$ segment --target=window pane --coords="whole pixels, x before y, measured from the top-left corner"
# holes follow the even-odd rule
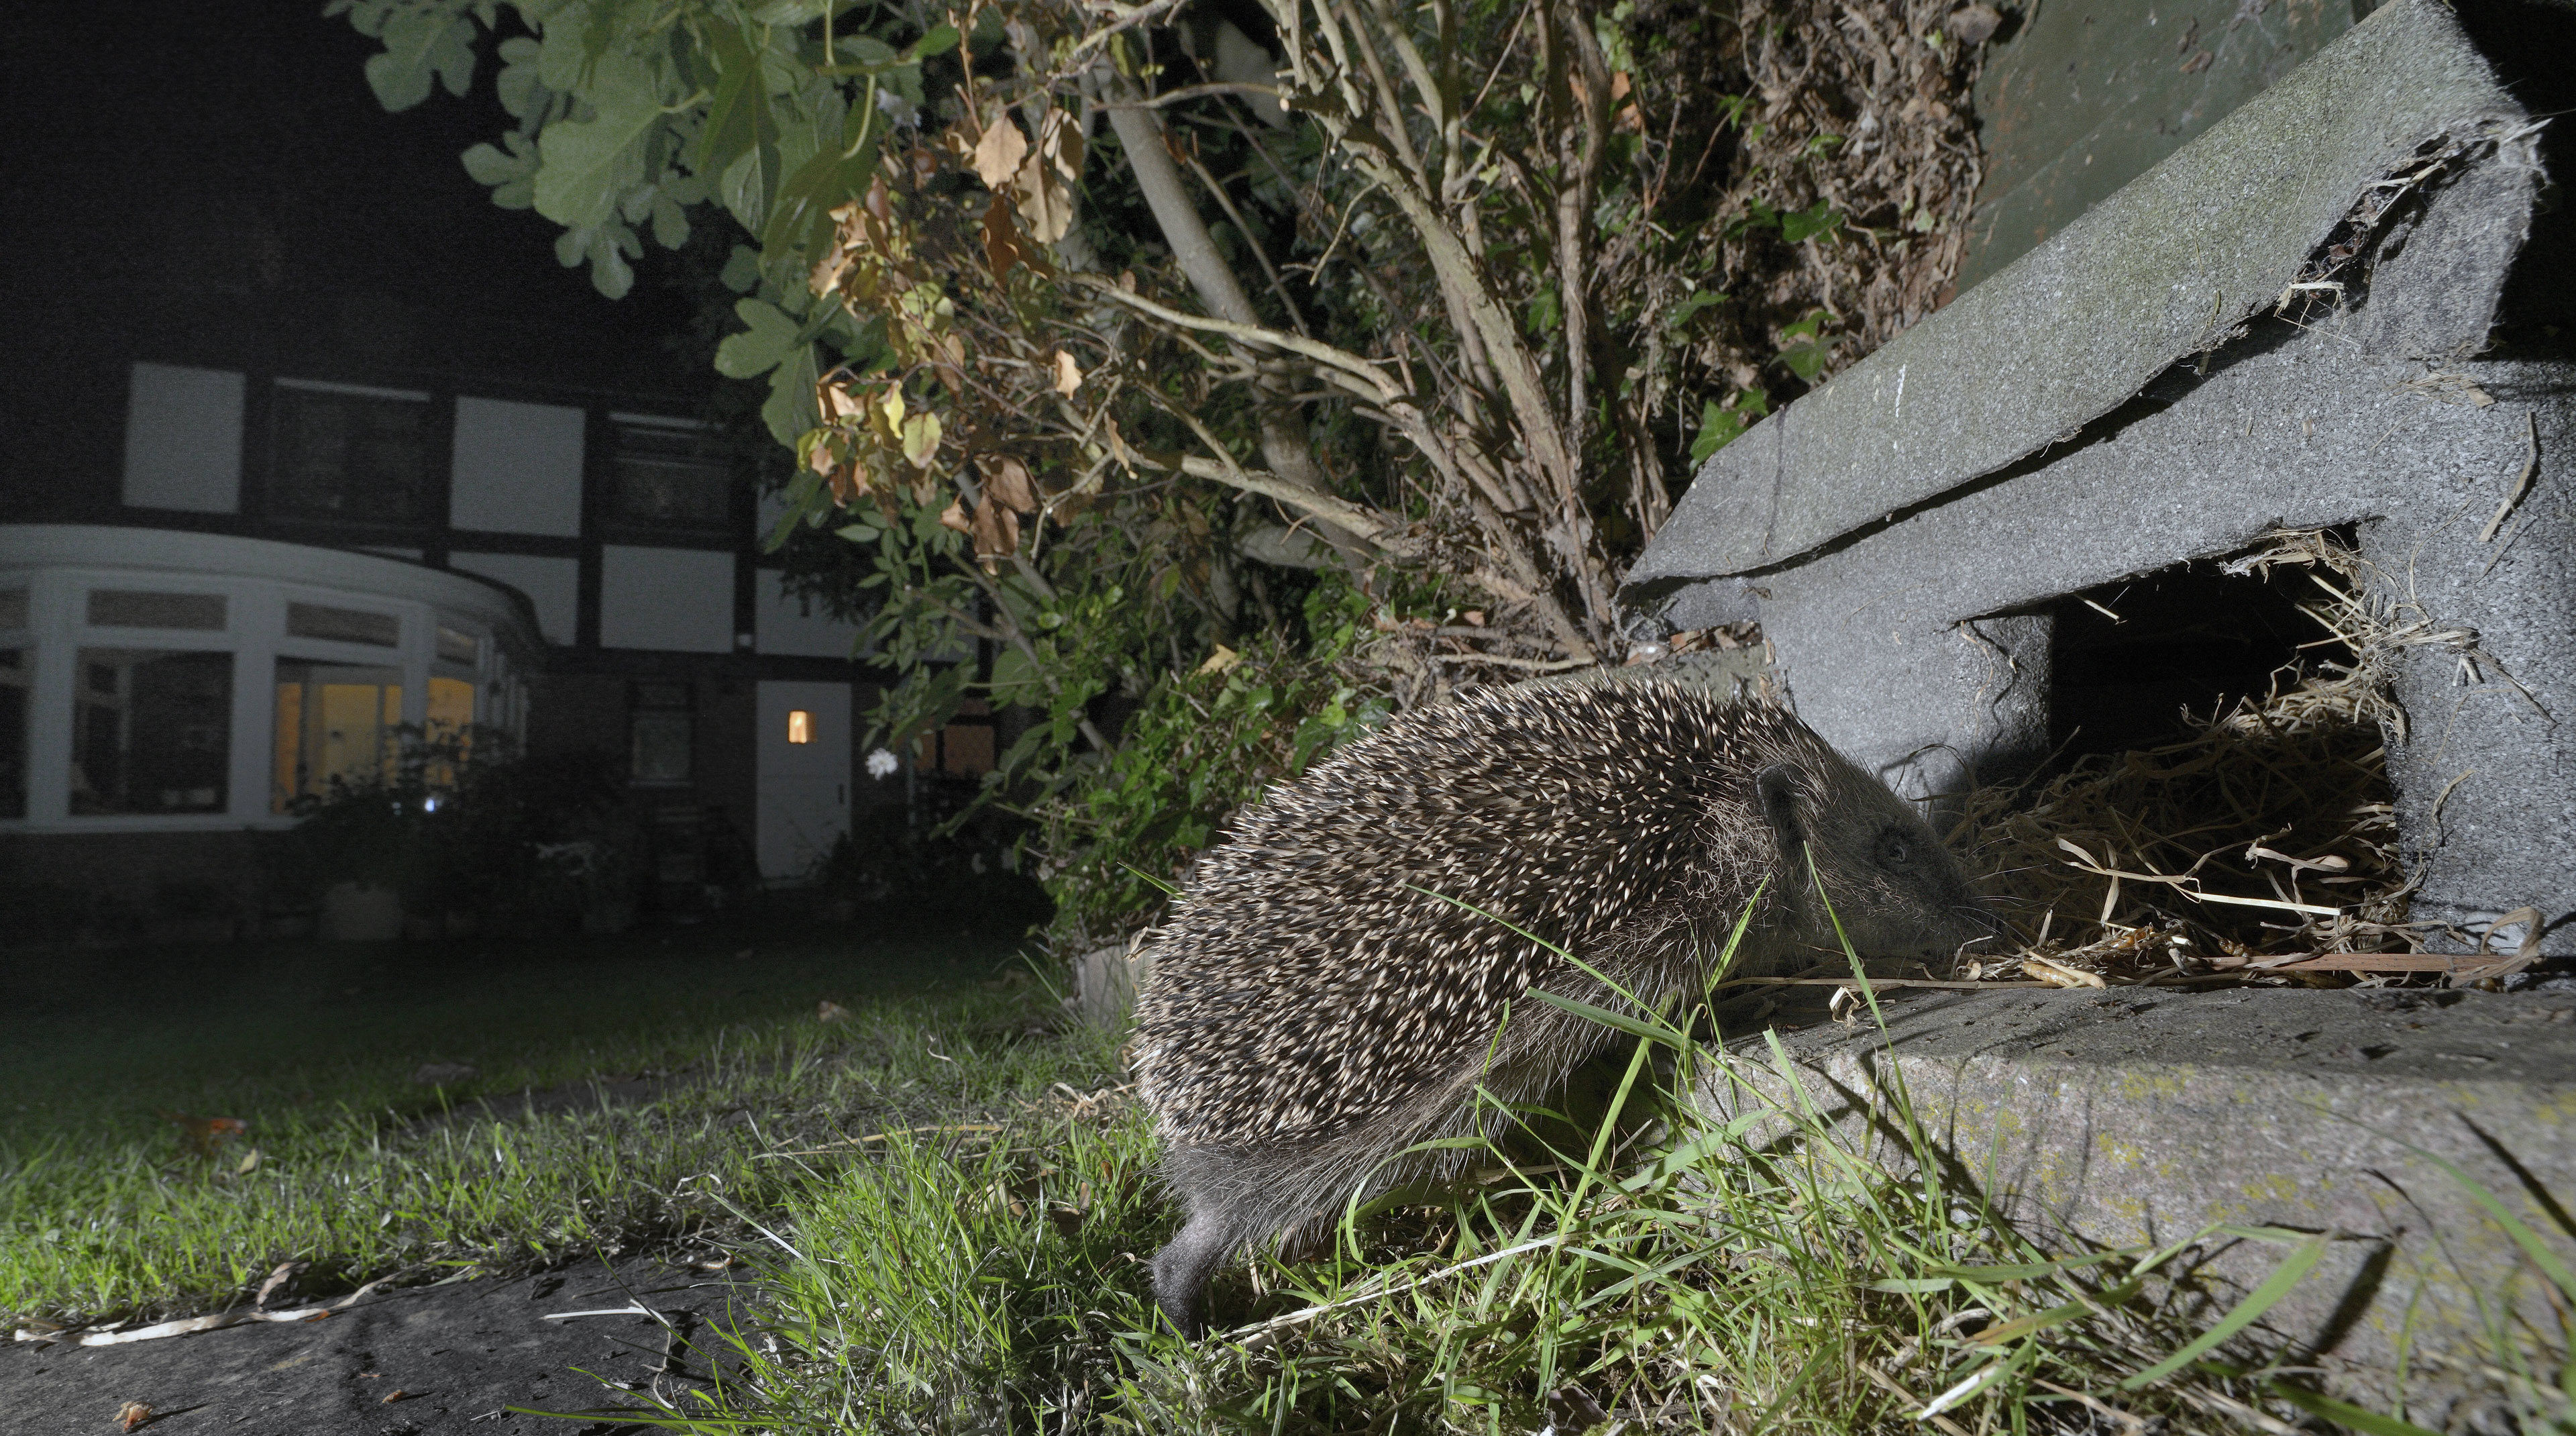
[[[475,686],[471,681],[433,675],[428,681],[426,705],[426,724],[433,741],[463,736],[475,720]]]
[[[470,666],[476,662],[479,654],[479,639],[473,634],[442,625],[436,629],[436,654],[441,661]]]
[[[683,710],[638,709],[631,716],[632,747],[632,781],[638,784],[687,784],[692,778],[693,715]]]
[[[623,419],[615,420],[615,446],[612,453],[613,503],[616,518],[626,523],[705,530],[726,528],[730,519],[732,465],[721,438],[715,431],[693,425],[654,425]]]
[[[390,396],[310,390],[280,384],[273,391],[274,464],[270,482],[270,506],[282,515],[404,523],[419,518],[430,449],[429,405],[424,401]]]
[[[27,628],[29,621],[29,601],[28,590],[22,589],[0,590],[0,630],[17,630]]]
[[[226,625],[226,600],[223,595],[120,590],[92,590],[87,597],[87,622],[94,627],[118,627],[175,630],[221,631]]]
[[[289,602],[286,628],[289,635],[389,647],[399,646],[400,621],[392,615],[297,602]]]
[[[992,770],[995,765],[995,729],[988,724],[952,724],[943,730],[941,737],[941,771],[955,775],[978,775]]]
[[[27,705],[30,664],[26,650],[0,649],[0,818],[21,818],[25,817],[26,782]]]
[[[227,804],[232,673],[231,653],[90,648],[79,650],[75,684],[71,812],[80,815],[222,812]]]
[[[361,787],[387,778],[395,751],[402,708],[400,670],[281,659],[276,664],[276,723],[272,781],[272,811],[284,813],[297,796],[328,796],[334,783]]]

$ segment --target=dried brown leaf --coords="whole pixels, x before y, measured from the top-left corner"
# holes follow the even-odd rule
[[[987,129],[973,151],[972,162],[978,176],[989,190],[1000,191],[1018,175],[1029,152],[1027,137],[1005,114]]]

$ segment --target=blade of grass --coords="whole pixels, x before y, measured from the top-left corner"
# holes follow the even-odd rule
[[[2164,1360],[2123,1380],[2119,1389],[2129,1392],[2163,1379],[2219,1346],[2271,1309],[2313,1269],[2324,1254],[2333,1233],[2321,1232],[2308,1237],[2286,1257],[2267,1279],[2236,1304],[2219,1321]]]

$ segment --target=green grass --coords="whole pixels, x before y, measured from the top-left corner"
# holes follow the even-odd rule
[[[1920,1162],[1891,1166],[1794,1102],[1721,1123],[1682,1095],[1745,1073],[1742,1063],[1657,1021],[1620,1020],[1646,1036],[1605,1070],[1616,1120],[1571,1143],[1484,1149],[1474,1181],[1346,1213],[1329,1251],[1291,1264],[1267,1253],[1222,1275],[1211,1298],[1222,1329],[1194,1344],[1155,1328],[1143,1261],[1172,1231],[1147,1117],[1120,1081],[1110,1038],[1058,1023],[1052,997],[1035,983],[980,982],[1006,943],[779,946],[738,963],[729,937],[694,945],[606,944],[504,954],[482,969],[442,957],[433,981],[402,976],[404,955],[281,949],[219,977],[174,961],[165,986],[128,983],[83,1041],[52,1032],[53,1065],[12,1040],[14,1075],[44,1077],[0,1157],[0,1310],[41,1316],[143,1315],[223,1306],[281,1259],[309,1260],[340,1281],[498,1271],[622,1249],[728,1250],[759,1268],[759,1317],[696,1339],[720,1383],[660,1399],[602,1389],[600,1410],[690,1432],[1084,1431],[1573,1433],[1600,1425],[1755,1433],[1902,1430],[1961,1436],[2047,1431],[2350,1429],[2413,1436],[2416,1428],[2281,1384],[2249,1324],[2299,1276],[2321,1239],[2259,1228],[2200,1234],[2279,1247],[2279,1278],[2229,1310],[2175,1280],[2183,1249],[2067,1252],[2036,1247]],[[484,1064],[481,1090],[656,1070],[666,1087],[631,1104],[485,1113],[407,1085],[411,1065],[427,1059]],[[185,1158],[157,1109],[243,1116],[251,1130],[214,1159]],[[2573,1429],[2556,1358],[2519,1363],[2524,1430]],[[359,961],[396,964],[382,989],[344,981]],[[852,1008],[841,1022],[812,1015],[826,995]],[[1912,1131],[1900,1091],[1885,1130]]]
[[[2163,1249],[2052,1253],[2014,1233],[1973,1197],[1944,1187],[1935,1161],[1886,1166],[1796,1101],[1720,1124],[1681,1094],[1745,1075],[1740,1063],[1651,1022],[1615,1080],[1619,1121],[1565,1150],[1486,1149],[1487,1171],[1434,1205],[1413,1198],[1346,1215],[1331,1253],[1292,1265],[1267,1254],[1219,1279],[1212,1305],[1227,1328],[1193,1345],[1155,1327],[1141,1258],[1169,1236],[1174,1218],[1154,1189],[1148,1119],[1116,1091],[1029,1107],[994,1131],[932,1131],[820,1163],[763,1236],[767,1313],[705,1352],[724,1378],[711,1389],[604,1401],[598,1411],[692,1433],[1049,1430],[1262,1433],[1579,1431],[1618,1421],[1627,1429],[1756,1432],[2292,1430],[2324,1420],[2389,1436],[2420,1436],[2415,1427],[2286,1385],[2252,1324],[2306,1273],[2325,1237],[2263,1228],[2212,1229]],[[2230,1308],[2212,1303],[2181,1276],[2192,1254],[2224,1241],[2278,1247],[2276,1277]],[[2522,1430],[2566,1429],[2567,1400],[2543,1380],[2532,1385]],[[1885,1115],[1898,1132],[1914,1133],[1901,1090]]]
[[[1054,1082],[1107,1069],[1097,1041],[1033,1039],[1053,1005],[1034,983],[981,987],[1011,958],[1011,942],[990,934],[877,941],[703,933],[665,945],[651,938],[497,949],[280,947],[71,953],[11,968],[0,1047],[0,1314],[58,1320],[137,1317],[221,1308],[284,1260],[310,1261],[309,1287],[515,1269],[588,1253],[731,1239],[743,1230],[723,1203],[768,1210],[805,1179],[769,1152],[1039,1096]],[[209,1154],[191,1153],[173,1114],[246,1123]],[[411,1075],[425,1061],[474,1063],[481,1073],[453,1090],[418,1086]],[[822,998],[848,1005],[850,1020],[817,1021]],[[603,1102],[592,1081],[626,1083]]]

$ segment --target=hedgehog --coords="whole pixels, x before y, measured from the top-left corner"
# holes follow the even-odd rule
[[[1320,1219],[1349,1199],[1454,1174],[1460,1149],[1403,1156],[1422,1141],[1474,1129],[1479,1085],[1506,1103],[1542,1100],[1615,1033],[1525,993],[1539,990],[1617,1010],[1627,1003],[1550,948],[1562,948],[1647,1005],[1694,994],[1749,903],[1751,918],[1729,972],[1756,976],[1840,953],[1834,916],[1862,955],[1940,960],[1986,931],[1965,875],[1918,813],[1777,704],[1730,701],[1700,687],[1650,680],[1592,687],[1526,685],[1485,690],[1400,717],[1252,805],[1197,865],[1165,923],[1148,938],[1151,972],[1137,1005],[1135,1072],[1163,1148],[1163,1175],[1186,1219],[1151,1265],[1156,1304],[1182,1333],[1197,1335],[1208,1277],[1238,1249]]]

